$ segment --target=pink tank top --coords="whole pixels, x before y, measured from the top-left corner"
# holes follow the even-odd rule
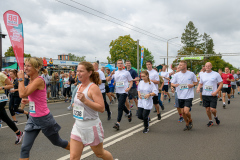
[[[33,117],[40,117],[48,115],[50,112],[50,111],[47,106],[46,89],[46,84],[45,87],[43,90],[35,90],[32,94],[28,96],[29,100],[30,101],[31,101],[35,103],[35,109],[36,113],[31,113],[29,114]],[[43,79],[44,83],[45,83],[44,79],[41,76],[37,77]]]

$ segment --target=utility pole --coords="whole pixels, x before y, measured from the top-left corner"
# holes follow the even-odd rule
[[[164,66],[165,64],[165,57],[164,59]]]
[[[137,40],[137,72],[139,76],[139,40]]]
[[[0,25],[0,72],[2,69],[2,38],[5,38],[6,34],[2,34],[1,23]]]

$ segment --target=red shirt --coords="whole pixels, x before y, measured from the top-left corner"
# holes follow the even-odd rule
[[[43,65],[46,66],[47,66],[47,60],[45,58],[43,61]]]
[[[231,87],[231,81],[227,81],[227,78],[232,79],[234,79],[233,75],[229,73],[228,74],[222,73],[221,78],[222,76],[223,82],[223,84],[228,84],[228,87]]]

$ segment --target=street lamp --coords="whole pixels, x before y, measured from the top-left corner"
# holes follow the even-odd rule
[[[0,23],[0,72],[2,69],[2,38],[5,38],[6,34],[2,34],[1,25]]]
[[[168,71],[168,41],[170,41],[170,40],[178,38],[179,37],[173,37],[175,38],[168,39],[167,42],[167,73]]]

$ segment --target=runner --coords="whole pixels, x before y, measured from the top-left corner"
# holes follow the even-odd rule
[[[164,85],[164,81],[161,75],[159,75],[159,77],[158,90],[159,90],[158,97],[159,104],[162,110],[164,110],[164,106],[163,102],[161,98],[162,98],[161,93],[162,93],[162,89]],[[156,110],[156,107],[154,112],[158,112]],[[157,71],[157,67],[155,70]]]
[[[141,80],[138,86],[138,94],[139,98],[138,105],[138,118],[144,121],[144,128],[143,133],[148,133],[149,131],[149,115],[153,105],[153,96],[156,96],[158,92],[158,90],[154,84],[154,83],[150,81],[149,77],[149,73],[146,71],[142,71],[141,74],[142,82]]]
[[[157,71],[152,68],[152,61],[148,60],[147,62],[146,60],[146,66],[148,70],[147,70],[149,74],[149,77],[150,81],[154,83],[156,88],[158,88],[159,80],[160,82],[159,77],[159,75]],[[153,95],[153,103],[157,111],[158,120],[161,120],[161,116],[159,104],[158,100],[158,96],[155,95],[154,97]],[[156,94],[158,95],[158,93]]]
[[[112,81],[108,81],[109,91],[109,95],[114,98],[115,103],[117,99],[115,95],[114,94],[114,90],[115,88],[114,83],[114,79],[110,80]],[[111,73],[110,74],[110,69],[106,69],[106,72],[109,77]],[[113,101],[112,102],[113,104]]]
[[[75,89],[73,94],[74,98],[73,111],[73,117],[75,118],[75,122],[71,133],[71,137],[70,144],[71,142],[70,155],[70,159],[80,160],[84,147],[90,146],[92,150],[98,158],[101,158],[107,160],[113,160],[111,153],[103,149],[103,145],[104,133],[101,121],[99,118],[98,112],[103,113],[105,109],[104,104],[103,96],[102,96],[100,88],[101,80],[98,72],[94,71],[94,68],[92,64],[88,62],[80,62],[77,68],[77,73],[79,80],[83,83],[79,85],[77,90]]]
[[[237,82],[236,85],[237,83],[238,95],[240,95],[240,73],[238,69],[237,73],[238,79],[237,77]]]
[[[219,97],[219,101],[222,101],[222,93],[221,95],[222,91],[220,90],[218,94],[219,94],[218,97]],[[222,69],[218,69],[218,74],[219,72],[220,76],[222,76],[222,72],[223,74]]]
[[[198,82],[199,82],[202,74],[205,73],[206,69],[205,70],[205,65],[203,65],[201,71],[198,76]],[[199,105],[202,105],[203,101],[202,95],[203,89],[204,88],[200,88],[200,98],[201,102],[200,100]]]
[[[220,123],[220,121],[217,116],[217,109],[216,111],[217,103],[217,95],[218,93],[221,89],[223,85],[222,79],[220,75],[217,72],[213,71],[212,70],[212,64],[209,62],[208,61],[205,65],[206,71],[204,74],[201,74],[200,81],[197,89],[197,93],[199,93],[201,88],[203,88],[202,94],[203,102],[203,107],[207,108],[206,109],[206,112],[209,119],[209,124],[208,122],[207,126],[210,127],[213,125],[212,116],[213,113],[216,124],[219,125]],[[218,83],[218,88],[217,86]]]
[[[232,76],[233,74],[234,80],[235,81],[231,82],[231,98],[235,98],[234,97],[236,86],[236,82],[238,78],[238,75],[234,73],[236,72],[233,70],[231,72]]]
[[[170,81],[169,74],[170,73],[166,72],[166,66],[164,65],[162,69],[161,75],[164,80],[164,85],[162,89],[163,93],[162,95],[163,97],[166,93],[169,98],[168,101],[170,103],[171,100],[170,95],[168,92],[168,87],[169,89],[168,82]]]
[[[0,72],[0,104],[0,119],[6,123],[16,134],[16,139],[15,144],[19,144],[21,142],[24,135],[24,133],[20,131],[19,130],[14,122],[9,118],[7,113],[6,112],[5,107],[8,99],[5,93],[5,90],[12,88],[13,88],[13,85],[10,80],[4,73]],[[2,125],[1,126],[2,128]]]
[[[132,120],[132,114],[127,108],[125,105],[126,100],[128,93],[128,92],[131,88],[133,83],[133,80],[129,72],[123,69],[123,62],[120,58],[117,62],[118,71],[115,72],[115,71],[112,72],[108,78],[107,76],[107,81],[109,81],[114,78],[116,85],[116,93],[118,101],[118,114],[117,121],[114,125],[113,128],[114,128],[119,131],[121,119],[122,117],[123,111],[128,114],[128,121],[131,122]],[[128,83],[128,82],[130,82],[129,86]]]
[[[194,86],[196,86],[198,82],[194,73],[190,71],[187,71],[187,62],[185,61],[180,61],[179,68],[182,71],[177,73],[176,73],[173,80],[172,81],[172,85],[173,87],[177,87],[176,92],[177,90],[179,106],[181,108],[183,115],[183,117],[186,123],[186,128],[185,126],[184,131],[192,129],[193,126],[192,121],[190,110],[190,109],[192,106],[192,101],[194,97]]]
[[[233,76],[234,75],[230,74],[230,71],[228,67],[225,67],[225,73],[222,73],[221,78],[222,76],[223,81],[222,96],[223,106],[224,110],[226,106],[225,101],[225,97],[227,92],[228,100],[228,104],[230,104],[231,89],[231,85],[230,83],[234,81],[235,81]]]
[[[138,114],[138,101],[137,96],[138,98],[138,93],[136,83],[136,81],[139,81],[139,78],[137,72],[131,68],[131,62],[128,60],[126,60],[126,66],[127,72],[128,70],[133,80],[133,84],[130,90],[129,89],[128,97],[130,100],[130,96],[131,96],[135,103],[137,109],[136,110],[136,117]],[[132,108],[132,107],[133,106],[129,107]],[[128,101],[127,99],[126,101]]]
[[[177,92],[176,87],[170,86],[174,89],[172,90],[175,90],[175,100],[174,107],[176,107],[179,115],[180,117],[178,120],[178,122],[183,122],[184,120],[182,114],[182,110],[179,106],[178,100],[178,96]],[[173,77],[172,76],[171,82],[172,84],[172,82],[175,77],[176,73],[180,72],[180,68],[178,65],[177,68],[176,72]]]
[[[99,86],[100,89],[102,94],[105,106],[105,108],[107,112],[108,116],[108,120],[112,119],[111,118],[111,114],[112,114],[110,110],[109,106],[106,100],[106,92],[105,87],[106,79],[104,74],[98,67],[99,64],[96,62],[94,63],[93,64],[93,65],[95,72],[98,72],[101,80],[101,84]]]
[[[20,160],[28,160],[30,151],[36,138],[41,130],[46,137],[50,140],[52,144],[70,150],[70,142],[61,139],[58,132],[61,128],[55,120],[49,110],[47,106],[46,93],[46,85],[43,78],[37,74],[42,71],[43,61],[39,58],[35,58],[31,57],[25,59],[25,65],[24,69],[26,74],[30,76],[30,81],[29,85],[25,88],[23,78],[24,80],[24,73],[22,69],[18,74],[19,80],[19,96],[22,98],[28,96],[29,100],[23,98],[22,103],[29,103],[29,109],[30,113],[29,118],[25,127],[25,134],[21,148]]]

